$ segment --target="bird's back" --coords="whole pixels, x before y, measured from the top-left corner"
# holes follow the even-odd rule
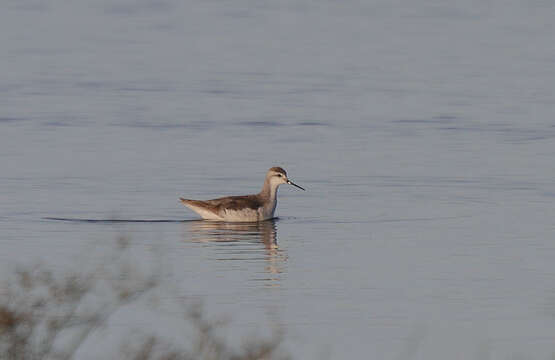
[[[205,219],[210,220],[233,221],[258,221],[267,219],[273,217],[273,207],[269,213],[264,206],[264,202],[259,195],[245,195],[243,196],[231,196],[208,200],[195,200],[179,198],[183,203]]]

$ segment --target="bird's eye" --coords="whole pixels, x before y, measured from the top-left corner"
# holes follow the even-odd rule
[[[282,175],[281,174],[277,174],[278,177],[282,177]]]

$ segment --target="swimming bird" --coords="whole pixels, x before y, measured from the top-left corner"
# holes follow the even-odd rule
[[[195,200],[180,198],[181,202],[201,216],[204,220],[211,220],[231,222],[252,222],[261,221],[273,218],[277,202],[277,191],[280,184],[289,184],[305,191],[305,189],[289,180],[286,171],[280,167],[272,167],[267,172],[262,190],[257,194],[241,196],[231,196],[208,200]]]

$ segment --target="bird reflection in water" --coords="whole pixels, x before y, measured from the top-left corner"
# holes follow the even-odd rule
[[[274,286],[278,285],[278,281],[284,270],[287,259],[286,253],[278,247],[277,238],[277,228],[275,219],[265,221],[248,223],[238,223],[203,221],[195,221],[187,223],[188,232],[186,236],[189,241],[217,245],[216,249],[221,256],[217,256],[217,260],[224,261],[238,261],[251,262],[259,260],[265,260],[265,270],[266,276],[262,279],[257,276],[255,280],[263,280],[268,281],[268,285]]]

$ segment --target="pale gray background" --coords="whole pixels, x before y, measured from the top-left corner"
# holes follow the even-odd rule
[[[370,1],[147,1],[19,1],[5,2],[0,13],[0,257],[2,273],[9,274],[15,265],[38,262],[61,267],[84,258],[91,262],[103,252],[89,252],[90,245],[110,244],[119,233],[129,234],[135,244],[146,247],[162,244],[167,276],[177,295],[202,299],[210,313],[232,316],[232,336],[251,333],[278,323],[286,328],[286,348],[297,358],[445,359],[449,358],[506,359],[518,356],[543,360],[555,354],[555,205],[555,2],[547,1],[374,0]],[[130,224],[124,225],[70,223],[42,220],[47,216],[140,219],[193,219],[197,216],[177,203],[178,196],[201,198],[257,192],[268,167],[281,164],[307,192],[281,187],[275,227],[280,251],[266,251],[259,235],[231,229],[232,243],[193,223]],[[141,322],[141,311],[114,319],[116,329],[125,328],[131,319]],[[148,263],[153,257],[139,252],[136,263]],[[166,327],[162,316],[157,325],[145,321],[148,327]]]

